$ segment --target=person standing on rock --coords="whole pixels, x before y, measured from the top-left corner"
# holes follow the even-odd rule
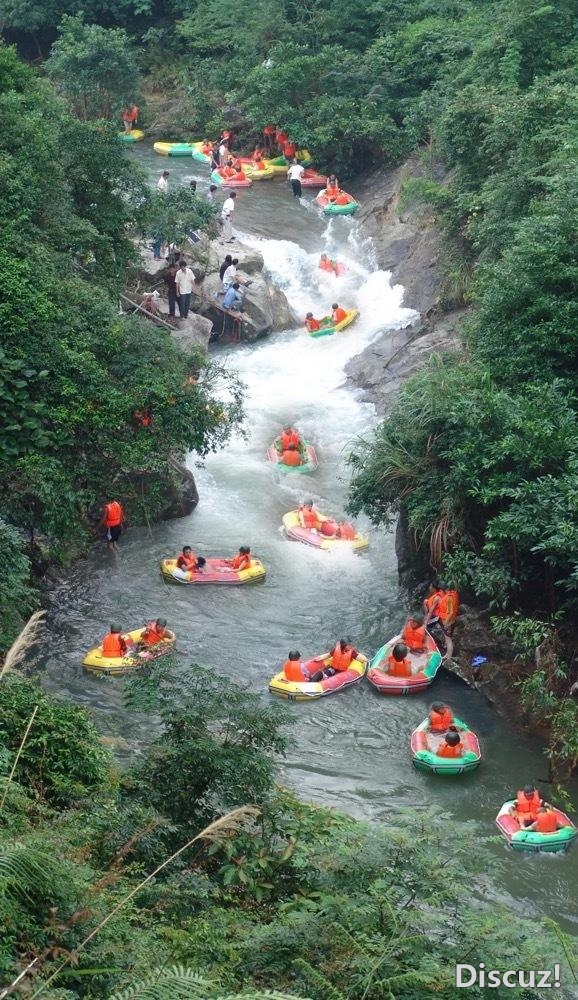
[[[176,273],[175,278],[176,291],[180,317],[186,319],[189,313],[191,296],[195,280],[194,272],[187,265],[185,260],[182,260]]]
[[[237,193],[233,190],[222,206],[221,217],[223,225],[223,238],[225,242],[233,242],[233,234],[232,221],[235,208],[235,201]]]
[[[169,318],[175,318],[175,310],[177,302],[177,298],[176,277],[177,269],[174,263],[170,263],[163,275],[163,280],[166,286],[169,311]]]
[[[215,194],[218,190],[217,185],[211,184],[207,193],[206,194],[206,200],[209,205],[213,205],[215,200]]]
[[[287,172],[287,176],[291,183],[294,197],[300,198],[302,194],[302,186],[301,182],[305,171],[303,166],[298,163],[294,158]]]

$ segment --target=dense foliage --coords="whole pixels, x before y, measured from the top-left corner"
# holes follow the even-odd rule
[[[12,591],[4,605],[1,640],[4,646],[18,630],[20,614],[29,609],[20,536],[9,529],[12,524],[33,547],[33,555],[77,551],[104,502],[115,496],[123,501],[133,523],[157,516],[170,502],[166,497],[174,477],[171,458],[193,448],[201,456],[223,444],[241,417],[241,387],[233,375],[206,361],[197,350],[184,350],[164,331],[149,323],[118,315],[118,296],[137,257],[131,234],[165,227],[170,235],[183,232],[185,215],[188,227],[209,225],[211,213],[189,190],[168,197],[164,206],[125,157],[114,125],[100,120],[85,123],[70,114],[51,89],[18,61],[12,49],[0,46],[0,113],[3,124],[0,140],[0,222],[4,235],[0,256],[0,509],[5,523],[0,534],[5,567],[13,567]],[[152,424],[145,428],[134,423],[133,412],[145,408],[152,413]]]
[[[551,968],[554,961],[561,963],[564,984],[572,982],[573,946],[551,922],[524,921],[495,902],[490,910],[482,900],[489,886],[481,872],[486,863],[484,847],[463,828],[457,841],[446,818],[431,812],[399,818],[378,829],[329,810],[308,806],[274,785],[274,757],[286,746],[284,710],[267,706],[229,682],[225,700],[221,680],[198,668],[185,672],[174,667],[163,675],[155,672],[130,686],[128,706],[162,715],[162,729],[153,745],[143,748],[139,765],[114,780],[113,763],[83,711],[55,701],[14,675],[0,682],[10,708],[11,737],[0,729],[0,969],[7,985],[27,966],[30,995],[63,1000],[109,996],[117,1000],[134,997],[281,998],[272,988],[292,996],[339,1000],[415,1000],[416,996],[457,1000],[454,963],[488,961],[496,968]],[[203,826],[243,800],[259,806],[259,815],[234,814],[195,841]],[[39,709],[12,783],[6,780],[33,703]],[[523,996],[522,989],[495,989],[497,998]],[[60,797],[61,775],[69,775],[64,799]],[[38,752],[41,745],[53,748],[49,757]]]

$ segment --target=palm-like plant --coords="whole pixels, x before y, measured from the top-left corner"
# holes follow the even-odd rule
[[[112,995],[108,1000],[299,1000],[294,996],[273,991],[258,991],[251,988],[235,994],[224,993],[219,985],[201,976],[192,969],[179,965],[153,970],[148,976],[123,990]]]

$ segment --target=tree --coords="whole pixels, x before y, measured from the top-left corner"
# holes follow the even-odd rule
[[[45,65],[47,73],[70,102],[76,115],[83,121],[98,118],[109,119],[123,107],[135,100],[139,89],[139,74],[137,62],[129,37],[123,29],[104,28],[97,24],[85,24],[82,14],[74,16],[65,15],[60,23],[59,37],[52,47],[50,55]]]

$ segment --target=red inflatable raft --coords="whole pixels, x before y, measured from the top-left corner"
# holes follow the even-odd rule
[[[428,688],[434,679],[441,664],[442,658],[436,644],[429,634],[426,634],[426,650],[422,653],[409,652],[412,666],[412,674],[408,677],[399,677],[390,675],[382,666],[386,667],[389,656],[394,645],[402,641],[400,635],[396,636],[383,646],[376,654],[371,662],[367,675],[368,681],[383,695],[402,695],[418,693]]]

